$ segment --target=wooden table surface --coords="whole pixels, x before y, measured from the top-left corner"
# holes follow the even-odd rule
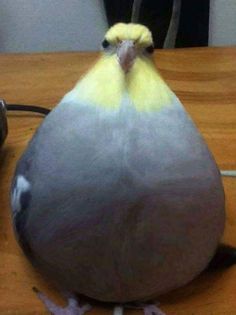
[[[236,169],[236,48],[198,48],[194,49],[164,50],[155,52],[156,63],[163,76],[182,101],[206,140],[221,169]],[[41,115],[25,113],[9,113],[9,134],[5,144],[0,154],[0,284],[0,314],[14,315],[48,314],[41,303],[32,291],[33,285],[47,293],[58,302],[62,302],[60,295],[51,288],[31,267],[23,255],[14,238],[10,220],[9,195],[9,187],[15,164],[35,130],[42,120]],[[0,98],[4,98],[8,103],[21,103],[43,105],[49,107],[55,106],[60,99],[75,83],[97,58],[97,53],[52,53],[48,54],[13,54],[0,56]],[[160,299],[163,311],[170,315],[236,315],[236,266],[225,271],[211,274],[205,273],[189,285]],[[236,245],[236,178],[224,178],[227,218],[224,240],[227,244]],[[111,308],[95,307],[90,314],[111,314]],[[141,311],[125,311],[129,313],[141,314]]]

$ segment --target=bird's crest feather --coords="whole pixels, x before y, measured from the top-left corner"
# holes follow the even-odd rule
[[[139,24],[135,24],[131,23],[127,24],[123,23],[118,23],[109,29],[105,36],[106,39],[113,44],[117,44],[120,41],[130,39],[128,40],[133,40],[138,45],[141,47],[147,47],[154,44],[153,43],[152,35],[148,28],[143,25]]]

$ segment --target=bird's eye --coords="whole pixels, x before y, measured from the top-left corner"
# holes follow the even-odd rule
[[[110,42],[109,44],[108,40],[104,39],[103,43],[102,41],[102,46],[104,49],[109,47],[110,46]]]
[[[146,50],[147,53],[152,54],[154,51],[154,47],[155,46],[151,45],[147,47]]]

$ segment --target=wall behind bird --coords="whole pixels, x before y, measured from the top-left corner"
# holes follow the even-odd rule
[[[210,24],[209,31],[209,45],[214,46],[232,45],[236,45],[236,0],[211,0],[210,5],[210,21],[209,26]]]
[[[107,28],[107,24],[102,0],[70,0],[66,1],[62,0],[0,0],[0,52],[27,52],[44,51],[99,50],[101,41]]]

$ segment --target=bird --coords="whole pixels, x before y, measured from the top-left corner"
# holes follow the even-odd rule
[[[163,79],[154,62],[154,45],[151,31],[144,25],[133,23],[117,23],[108,30],[102,43],[102,52],[96,63],[62,99],[41,124],[17,164],[11,190],[12,219],[17,240],[34,267],[68,296],[68,305],[64,308],[59,307],[41,292],[36,290],[38,295],[52,314],[80,315],[89,310],[89,305],[81,305],[75,297],[79,294],[98,301],[117,303],[118,307],[131,303],[142,306],[146,315],[157,315],[164,314],[159,307],[149,303],[152,299],[187,284],[199,275],[210,262],[222,237],[225,221],[225,210],[224,191],[219,170],[214,159],[205,142],[179,99]]]

